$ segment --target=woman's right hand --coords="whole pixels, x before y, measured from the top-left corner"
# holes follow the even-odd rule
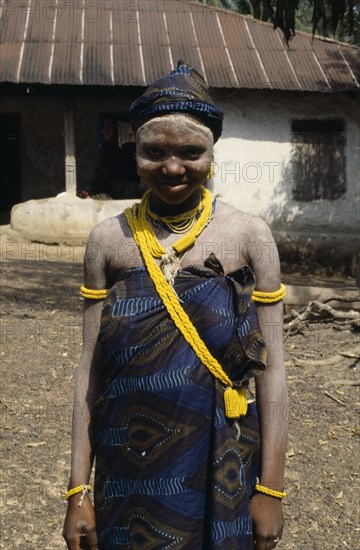
[[[98,542],[96,530],[95,510],[90,499],[86,494],[81,507],[79,507],[79,501],[82,494],[75,494],[70,498],[64,524],[63,533],[67,546],[68,550],[80,550],[82,547],[91,550],[98,550]],[[80,540],[88,542],[84,546],[80,545]]]

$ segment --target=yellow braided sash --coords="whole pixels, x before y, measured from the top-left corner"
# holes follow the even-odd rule
[[[137,205],[132,206],[134,207],[125,210],[125,215],[129,225],[133,233],[134,239],[140,250],[143,256],[146,267],[158,293],[171,317],[176,326],[204,365],[208,368],[212,375],[226,386],[224,394],[225,408],[225,413],[228,418],[236,418],[247,413],[246,387],[238,390],[233,388],[233,383],[224,371],[219,363],[211,354],[202,340],[187,314],[182,307],[174,290],[166,279],[160,268],[155,261],[147,245],[145,236],[139,225]]]

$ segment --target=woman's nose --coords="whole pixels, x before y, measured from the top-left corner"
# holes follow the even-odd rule
[[[170,156],[172,157],[167,158],[163,164],[162,169],[162,173],[167,176],[172,177],[177,177],[183,175],[185,172],[185,168],[180,158],[174,156]]]

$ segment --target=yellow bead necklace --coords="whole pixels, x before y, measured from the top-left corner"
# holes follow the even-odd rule
[[[195,223],[196,220],[200,215],[204,207],[204,202],[202,198],[199,204],[191,210],[179,214],[174,216],[160,216],[155,213],[151,211],[149,205],[148,208],[147,215],[156,222],[160,222],[168,227],[172,233],[179,234],[185,233],[190,230]]]
[[[201,189],[202,194],[200,203],[197,207],[178,216],[168,216],[161,218],[155,217],[170,226],[168,223],[177,225],[177,221],[183,222],[183,227],[189,226],[190,230],[182,237],[172,245],[173,251],[179,256],[194,244],[195,240],[205,228],[209,222],[211,218],[213,210],[213,194],[203,186]],[[148,218],[150,214],[149,208],[150,190],[144,194],[140,204],[136,203],[131,207],[132,216],[135,221],[136,231],[141,232],[143,235],[148,249],[153,257],[161,259],[166,253],[166,249],[158,242]],[[175,233],[182,233],[188,230],[183,228],[181,231],[175,231]]]

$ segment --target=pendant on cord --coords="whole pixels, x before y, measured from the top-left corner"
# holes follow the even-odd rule
[[[161,258],[161,262],[160,267],[165,277],[170,285],[173,286],[175,278],[181,267],[181,257],[177,255],[177,254],[172,248],[168,248]]]

